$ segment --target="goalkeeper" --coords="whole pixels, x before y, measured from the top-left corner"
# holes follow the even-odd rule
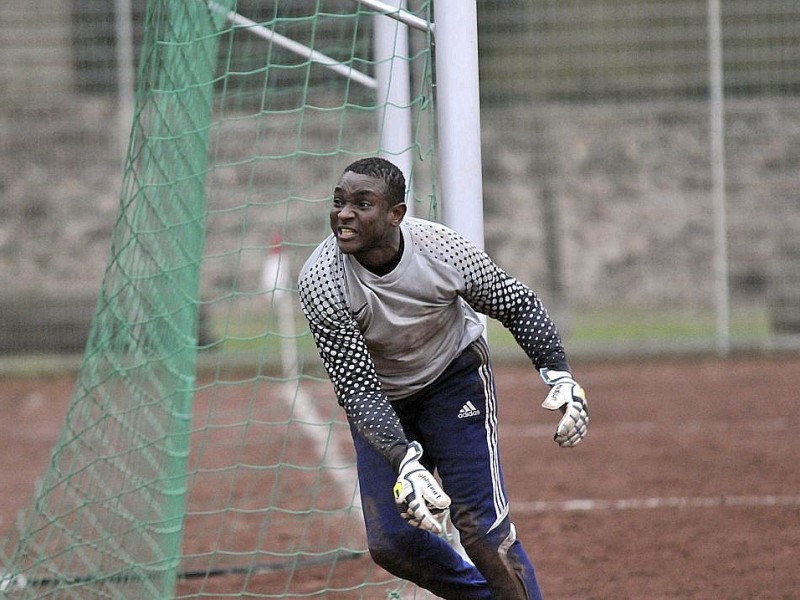
[[[542,406],[561,412],[554,439],[561,447],[575,446],[586,434],[589,419],[583,389],[574,381],[557,331],[536,293],[504,272],[484,253],[455,232],[435,223],[406,216],[404,175],[395,165],[381,158],[365,158],[346,167],[334,190],[330,218],[332,234],[317,247],[300,272],[298,290],[302,307],[319,352],[349,422],[354,442],[369,551],[377,565],[445,599],[539,599],[541,594],[533,566],[517,537],[510,518],[497,445],[497,402],[491,364],[478,312],[499,320],[511,332],[550,388]],[[470,561],[466,561],[441,537],[443,512],[448,509]]]

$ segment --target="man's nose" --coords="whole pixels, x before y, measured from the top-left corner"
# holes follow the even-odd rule
[[[340,209],[338,214],[339,218],[348,218],[352,217],[354,213],[350,204],[344,204]]]

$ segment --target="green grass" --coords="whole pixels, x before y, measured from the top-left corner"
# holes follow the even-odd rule
[[[557,323],[567,344],[604,344],[613,345],[617,343],[669,341],[673,343],[683,341],[689,343],[712,339],[716,336],[716,321],[713,313],[656,311],[652,310],[609,310],[575,311],[566,322]],[[730,337],[736,339],[768,339],[772,334],[767,311],[756,308],[733,311],[730,320]],[[505,351],[515,345],[513,338],[499,323],[490,320],[488,330],[489,340],[493,347]]]
[[[675,348],[685,344],[687,349],[705,344],[712,345],[716,335],[716,322],[713,312],[676,312],[635,309],[628,310],[609,309],[575,311],[565,320],[557,323],[568,348],[624,348],[634,344],[666,345]],[[267,323],[266,316],[244,314],[233,320],[212,323],[212,332],[218,341],[214,346],[214,353],[276,358],[280,356],[282,337],[267,328],[274,327],[275,323]],[[767,310],[752,308],[731,312],[730,334],[731,340],[768,340],[772,335]],[[497,322],[490,319],[488,323],[488,338],[493,350],[499,356],[525,358],[510,333]],[[305,322],[299,316],[295,324],[297,350],[301,356],[316,357],[317,353]]]

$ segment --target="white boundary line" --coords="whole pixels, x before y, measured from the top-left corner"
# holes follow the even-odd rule
[[[353,460],[341,450],[340,442],[345,436],[334,427],[334,421],[321,415],[314,401],[304,390],[300,380],[299,361],[294,320],[294,306],[289,292],[290,286],[289,274],[290,270],[289,258],[274,250],[266,258],[263,265],[261,282],[263,291],[277,317],[277,328],[281,338],[280,347],[283,376],[285,380],[282,391],[282,399],[291,410],[293,423],[300,427],[320,459],[320,467],[328,471],[342,497],[350,504],[360,503],[357,478]]]
[[[723,496],[699,497],[662,497],[619,499],[615,500],[591,499],[574,499],[559,501],[532,501],[512,502],[512,514],[531,513],[592,511],[610,511],[656,509],[742,507],[765,507],[800,506],[800,495],[780,495],[740,496],[727,495]]]
[[[800,506],[800,495],[727,495],[704,497],[660,497],[615,499],[573,499],[550,501],[512,501],[512,514],[522,514],[555,512],[604,511],[692,508],[757,507],[765,508],[787,506]],[[638,422],[621,422],[602,424],[603,431],[624,432],[628,435],[637,433],[648,435],[657,432],[673,432],[683,434],[729,433],[733,429],[742,429],[758,431],[778,431],[788,429],[789,425],[786,419],[768,419],[764,420],[726,423],[699,420],[667,424],[648,421]],[[533,425],[508,425],[500,427],[501,437],[552,437],[553,426],[537,424]]]
[[[697,420],[668,423],[650,421],[632,422],[608,422],[600,424],[590,424],[590,431],[599,430],[604,434],[609,432],[631,434],[641,433],[643,435],[666,432],[680,434],[690,434],[729,433],[734,430],[761,431],[779,431],[789,429],[793,422],[789,419],[780,419],[776,418],[753,421],[733,420],[729,421],[709,420]],[[555,429],[555,422],[551,424],[500,424],[499,430],[501,437],[546,437],[551,438]]]
[[[358,480],[353,457],[342,450],[348,435],[336,426],[336,419],[325,417],[320,411],[315,400],[304,390],[300,376],[300,363],[296,339],[294,302],[290,293],[291,285],[290,277],[291,267],[289,257],[275,249],[266,256],[262,269],[261,280],[262,289],[271,311],[275,311],[277,332],[281,337],[280,348],[283,382],[280,397],[291,412],[291,420],[308,442],[310,448],[319,459],[319,466],[333,482],[331,493],[337,493],[345,503],[363,519]],[[346,546],[366,548],[363,528],[345,528],[340,539]]]

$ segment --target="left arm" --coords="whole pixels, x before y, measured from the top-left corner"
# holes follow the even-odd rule
[[[545,368],[569,372],[569,365],[559,334],[542,301],[532,289],[512,277],[497,265],[487,254],[459,236],[455,241],[465,283],[463,297],[475,310],[497,320],[512,333],[515,340],[537,369]]]
[[[465,265],[464,273],[465,285],[464,298],[475,310],[500,321],[512,334],[517,342],[538,369],[545,383],[551,387],[542,407],[552,410],[561,410],[563,416],[557,427],[554,439],[561,447],[571,447],[579,443],[586,435],[589,421],[588,408],[584,390],[572,377],[568,361],[557,328],[549,316],[541,300],[533,290],[509,275],[491,260],[489,256],[465,240],[457,238],[457,251],[463,254],[460,264]]]

